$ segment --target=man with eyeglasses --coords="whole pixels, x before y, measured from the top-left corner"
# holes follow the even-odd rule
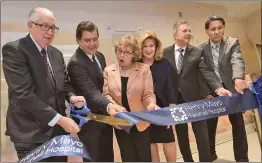
[[[55,26],[56,21],[52,12],[45,8],[39,8],[32,9],[29,15],[28,24],[29,34],[25,37],[15,41],[5,44],[2,49],[3,61],[3,69],[8,88],[9,103],[6,121],[7,128],[6,133],[11,139],[17,152],[18,158],[21,159],[31,151],[52,138],[59,135],[65,135],[69,132],[76,133],[80,131],[78,125],[71,119],[66,117],[65,108],[65,99],[69,102],[75,104],[78,108],[83,106],[84,96],[75,96],[72,92],[64,62],[63,55],[60,51],[51,45],[55,35],[59,28]],[[48,162],[67,162],[67,156],[51,157],[41,160]]]

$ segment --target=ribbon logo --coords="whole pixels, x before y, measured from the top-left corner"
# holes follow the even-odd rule
[[[171,114],[171,115],[174,119],[174,121],[183,121],[188,119],[188,118],[183,108],[181,107],[177,108],[170,108]]]

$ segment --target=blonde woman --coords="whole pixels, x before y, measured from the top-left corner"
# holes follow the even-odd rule
[[[115,48],[117,59],[117,63],[109,66],[105,68],[104,73],[104,85],[103,92],[106,98],[108,98],[112,103],[120,105],[124,107],[126,111],[133,112],[148,110],[153,110],[158,107],[156,104],[156,99],[154,93],[153,82],[151,72],[149,66],[141,63],[136,62],[140,55],[140,49],[137,41],[133,36],[125,35],[119,39],[116,43]],[[125,131],[118,128],[114,128],[116,137],[119,145],[121,156],[123,162],[151,162],[150,140],[148,126],[150,125],[148,124],[142,128],[138,128],[135,126],[132,128],[130,133],[125,132]]]
[[[139,42],[142,52],[142,57],[138,61],[149,65],[152,73],[154,86],[154,91],[156,96],[157,104],[160,108],[171,106],[176,104],[176,98],[175,91],[173,86],[174,82],[173,81],[173,77],[171,73],[171,66],[167,60],[163,58],[162,42],[159,40],[154,32],[150,31],[146,31],[140,35]],[[169,162],[176,162],[176,146],[172,127],[167,128],[166,126],[159,126],[151,124],[150,128],[150,132],[151,152],[153,162],[158,162],[160,161],[158,148],[157,143],[163,143],[163,150],[165,154],[166,160]]]

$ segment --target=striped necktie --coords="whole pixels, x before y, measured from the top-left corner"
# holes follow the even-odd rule
[[[219,73],[219,66],[218,62],[219,54],[219,50],[218,45],[212,45],[212,50],[214,65],[214,69],[217,76],[219,79],[221,83],[221,80],[222,82],[221,77]]]
[[[183,59],[183,55],[184,49],[181,48],[177,50],[181,53],[180,54],[178,60],[177,67],[178,73],[180,73],[182,66]]]

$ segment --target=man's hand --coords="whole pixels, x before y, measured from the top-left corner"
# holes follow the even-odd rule
[[[150,103],[147,107],[147,110],[157,110],[161,108],[154,103]]]
[[[77,124],[70,118],[63,116],[58,120],[57,124],[61,126],[66,132],[71,133],[78,133],[80,130]]]
[[[206,95],[206,99],[212,99],[214,97],[212,95],[208,95],[207,97]]]
[[[229,95],[227,96],[232,96],[232,93],[226,89],[222,88],[219,88],[216,92],[216,94],[220,96],[224,96]]]
[[[236,91],[241,94],[243,94],[243,90],[248,88],[247,82],[245,80],[239,79],[235,79],[234,83]]]
[[[71,96],[70,98],[70,102],[76,106],[78,108],[82,108],[84,104],[83,101],[84,103],[85,99],[83,96]]]
[[[117,112],[126,112],[126,109],[122,106],[116,104],[115,103],[114,108]]]
[[[110,116],[115,116],[117,113],[122,112],[126,112],[126,109],[123,107],[119,105],[110,103],[111,104],[108,104],[107,108],[108,106],[107,111]]]

